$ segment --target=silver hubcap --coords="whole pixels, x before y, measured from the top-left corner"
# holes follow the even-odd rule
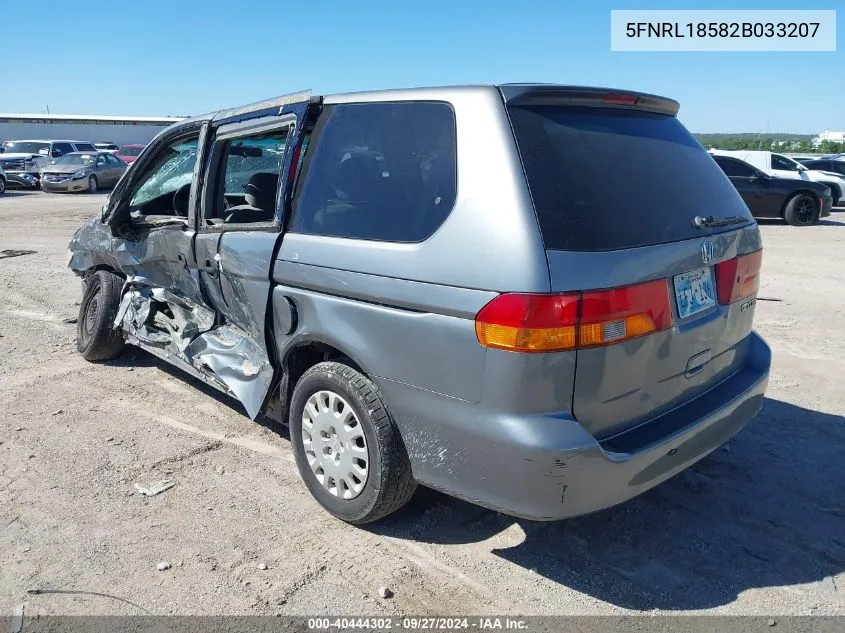
[[[89,191],[93,193],[97,191],[97,184],[95,179],[91,178],[90,177],[89,182]]]
[[[331,494],[341,499],[353,499],[361,493],[367,481],[369,470],[369,457],[364,431],[351,406],[339,394],[325,390],[316,393],[307,399],[302,418],[302,441],[307,461],[320,484]]]

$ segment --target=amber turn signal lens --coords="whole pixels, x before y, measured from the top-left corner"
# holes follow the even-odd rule
[[[552,294],[504,294],[495,298],[480,311],[476,318],[476,332],[479,342],[486,347],[522,352],[548,352],[615,344],[671,327],[672,320],[667,281],[662,279],[626,287],[580,293]]]

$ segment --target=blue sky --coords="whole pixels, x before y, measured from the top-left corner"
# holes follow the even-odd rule
[[[815,0],[806,4],[780,0],[726,2],[643,2],[590,0],[484,1],[455,0],[323,2],[268,0],[146,0],[133,2],[78,0],[46,3],[37,12],[26,2],[4,2],[0,43],[5,61],[0,92],[0,112],[45,112],[144,115],[197,114],[307,88],[319,93],[424,85],[534,81],[610,86],[664,94],[681,101],[680,119],[694,132],[813,132],[845,129],[845,4],[840,0]],[[791,53],[610,52],[610,9],[838,9],[838,52]]]

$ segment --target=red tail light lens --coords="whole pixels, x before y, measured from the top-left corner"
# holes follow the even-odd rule
[[[716,281],[719,304],[726,305],[755,294],[759,290],[760,274],[762,262],[762,249],[755,252],[716,264]]]
[[[667,284],[664,279],[623,288],[579,293],[555,294],[504,294],[495,298],[480,311],[476,318],[476,331],[479,342],[486,347],[522,352],[547,352],[614,344],[672,327],[672,318]]]
[[[301,149],[301,145],[297,145],[294,152],[289,170],[288,177],[288,182],[292,185],[295,179],[300,157]]]
[[[611,344],[634,338],[669,328],[672,324],[672,316],[667,284],[664,279],[623,288],[600,291],[585,292],[582,297],[582,304],[579,333],[579,347],[585,347]]]
[[[638,95],[633,95],[617,93],[612,93],[606,95],[603,99],[604,104],[605,103],[620,105],[636,105],[638,101]]]
[[[580,294],[504,294],[495,298],[480,311],[476,318],[476,331],[479,342],[486,347],[527,352],[545,352],[571,349],[575,348],[578,305]]]

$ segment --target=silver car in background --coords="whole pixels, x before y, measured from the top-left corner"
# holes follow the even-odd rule
[[[112,187],[118,182],[128,166],[109,152],[72,152],[54,160],[41,171],[41,188],[48,192],[82,192],[95,193],[101,188]]]

